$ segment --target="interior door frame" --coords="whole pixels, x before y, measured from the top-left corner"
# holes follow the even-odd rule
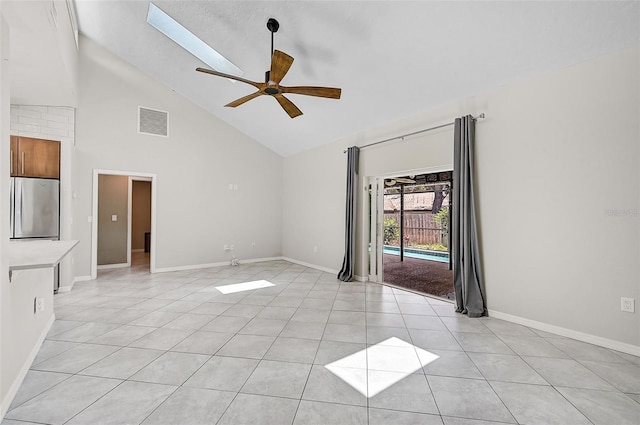
[[[373,282],[384,283],[383,245],[384,209],[384,180],[390,178],[402,176],[445,172],[453,170],[453,164],[442,165],[405,171],[399,171],[382,174],[368,178],[371,190],[371,195],[369,198],[369,208],[371,220],[370,224],[370,235],[369,240],[370,246],[369,261],[369,280]]]
[[[383,253],[383,233],[382,229],[384,216],[384,178],[376,177],[369,177],[369,188],[370,192],[369,201],[370,223],[369,250],[369,275],[368,280],[372,282],[382,283],[383,279],[382,257]]]
[[[153,190],[153,183],[151,178],[145,177],[133,176],[129,176],[128,187],[128,213],[127,246],[127,261],[130,267],[131,263],[132,247],[132,229],[133,207],[133,181],[145,181],[150,182]]]
[[[98,184],[100,175],[111,175],[124,176],[128,177],[128,217],[127,252],[127,261],[130,266],[131,263],[131,246],[132,182],[134,180],[145,180],[151,182],[151,210],[150,273],[156,273],[156,209],[157,187],[157,175],[151,173],[123,171],[118,170],[93,169],[92,215],[91,261],[90,269],[92,281],[97,278],[98,218]]]

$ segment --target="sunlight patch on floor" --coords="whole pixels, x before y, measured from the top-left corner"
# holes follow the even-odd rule
[[[259,281],[246,282],[237,284],[233,284],[221,286],[215,288],[223,294],[229,294],[246,291],[275,286],[274,284],[265,280],[257,280]]]
[[[324,367],[330,371],[366,397],[371,398],[432,362],[440,357],[393,336],[392,337],[377,344],[333,362]]]

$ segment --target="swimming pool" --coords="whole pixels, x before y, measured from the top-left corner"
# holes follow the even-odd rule
[[[449,253],[445,252],[423,250],[419,249],[411,248],[404,248],[404,255],[407,257],[449,263]],[[400,256],[400,247],[388,246],[384,245],[383,253],[387,254],[396,255]]]

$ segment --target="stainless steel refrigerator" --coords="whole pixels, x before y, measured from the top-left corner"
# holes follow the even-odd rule
[[[11,239],[50,239],[57,240],[59,236],[60,195],[59,180],[50,179],[12,177],[10,189],[10,219],[11,223],[10,234]]]
[[[10,188],[10,238],[15,241],[46,240],[59,240],[60,193],[59,180],[50,179],[11,177]],[[57,292],[59,285],[59,269],[57,265],[54,271],[53,291]]]

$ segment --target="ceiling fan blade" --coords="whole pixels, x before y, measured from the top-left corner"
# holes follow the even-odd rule
[[[279,84],[290,68],[294,60],[294,58],[279,50],[275,50],[272,57],[271,68],[270,70],[269,79],[277,84]]]
[[[340,99],[341,93],[341,88],[315,87],[309,86],[287,87],[281,86],[280,88],[283,93],[287,93],[298,94],[321,97],[327,98]]]
[[[224,106],[229,107],[236,107],[241,105],[252,99],[253,99],[263,94],[261,91],[258,91],[238,99]]]
[[[400,178],[396,178],[395,180],[400,183],[411,184],[416,183],[416,181],[412,179],[399,177]]]
[[[251,81],[234,75],[227,74],[204,68],[199,67],[195,70],[201,72],[234,80],[246,83],[251,85],[259,89],[264,85],[260,83]]]
[[[273,96],[287,113],[292,118],[302,115],[302,112],[289,100],[280,94],[277,94]]]

